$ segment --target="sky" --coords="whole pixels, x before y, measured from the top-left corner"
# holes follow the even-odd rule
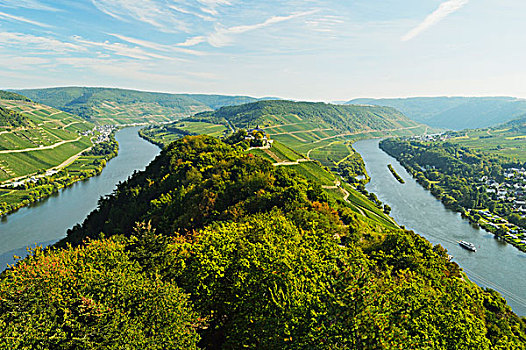
[[[344,101],[359,97],[462,96],[513,96],[526,98],[526,44],[525,0],[517,0],[193,0],[0,0],[0,89],[10,89],[67,86],[101,86],[176,93],[211,93],[319,101]]]

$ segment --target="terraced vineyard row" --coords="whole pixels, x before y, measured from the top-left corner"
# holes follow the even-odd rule
[[[77,181],[99,173],[109,159],[116,155],[117,145],[111,135],[112,127],[98,127],[79,117],[50,107],[33,102],[22,96],[3,92],[8,98],[0,100],[3,116],[3,122],[0,127],[0,216],[47,196]]]

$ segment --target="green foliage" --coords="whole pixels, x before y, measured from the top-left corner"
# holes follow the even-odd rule
[[[4,349],[124,349],[195,349],[198,339],[194,326],[198,321],[184,293],[173,284],[163,282],[157,276],[143,273],[139,265],[131,259],[125,251],[126,241],[115,239],[89,242],[84,247],[47,252],[38,249],[12,269],[5,272],[0,279],[0,347]]]
[[[343,106],[320,103],[281,101],[262,101],[238,106],[224,107],[214,112],[205,112],[195,115],[196,120],[206,120],[213,123],[224,123],[229,122],[240,128],[246,128],[259,126],[264,127],[271,125],[276,117],[289,116],[297,116],[296,121],[306,121],[313,122],[319,125],[328,125],[337,130],[345,132],[352,132],[364,130],[375,130],[392,129],[398,127],[405,123],[412,126],[416,125],[395,109],[384,107],[350,106]]]
[[[82,154],[88,156],[106,156],[110,159],[117,155],[119,146],[113,134],[112,134],[109,142],[101,142],[96,144],[88,151]]]
[[[396,179],[396,180],[402,184],[406,183],[405,182],[401,177],[396,171],[393,167],[392,164],[388,164],[388,168],[392,174]]]
[[[22,101],[30,102],[32,101],[28,98],[19,94],[7,91],[0,90],[0,99],[3,100]]]
[[[271,163],[243,153],[241,149],[232,147],[216,139],[206,136],[192,136],[178,141],[165,148],[160,156],[150,164],[146,172],[140,173],[125,184],[121,184],[111,196],[101,199],[98,209],[92,212],[82,226],[69,231],[68,241],[80,243],[86,235],[93,237],[99,232],[124,234],[131,231],[136,221],[151,221],[153,227],[160,233],[188,232],[217,220],[232,220],[279,205],[285,206],[296,201],[305,201],[310,186],[306,180],[297,173],[284,168],[274,168]]]
[[[357,152],[355,152],[350,155],[341,161],[337,166],[337,171],[346,179],[351,182],[354,182],[354,179],[359,176],[363,176],[364,178],[368,177],[364,162],[362,156]]]
[[[18,127],[29,124],[28,123],[28,118],[14,111],[9,110],[0,106],[0,127]]]
[[[112,238],[86,243],[80,247],[57,250],[36,254],[5,273],[0,282],[0,331],[10,336],[0,338],[14,347],[69,348],[119,348],[127,341],[130,348],[194,348],[199,337],[198,347],[209,349],[255,348],[272,349],[526,349],[525,325],[509,308],[498,294],[482,290],[467,279],[456,264],[449,261],[446,251],[410,231],[370,225],[348,207],[328,204],[321,188],[294,172],[246,154],[240,149],[206,136],[189,136],[173,143],[144,171],[134,175],[111,195],[101,200],[98,209],[80,226],[73,229],[66,240],[77,245],[88,236],[95,237],[102,231]],[[85,320],[85,309],[93,310]]]

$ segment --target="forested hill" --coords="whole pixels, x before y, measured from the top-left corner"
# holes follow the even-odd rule
[[[348,104],[360,104],[369,105],[390,106],[396,108],[415,121],[436,127],[456,130],[488,127],[504,123],[526,114],[526,100],[509,97],[419,97],[417,98],[389,99],[355,99],[348,102]]]
[[[412,121],[393,108],[387,107],[363,106],[352,106],[334,105],[323,103],[280,101],[263,101],[237,106],[224,107],[216,111],[197,114],[194,119],[218,123],[223,123],[227,121],[239,128],[247,128],[259,126],[263,128],[279,125],[310,122],[321,128],[328,128],[350,133],[355,132],[378,130],[388,130],[417,128],[422,125]]]
[[[514,133],[525,134],[526,134],[526,116],[522,116],[521,118],[518,118],[511,121],[501,126],[503,128],[507,128],[511,129],[509,131]]]
[[[328,203],[323,191],[292,170],[273,166],[268,162],[208,136],[191,136],[172,143],[145,170],[134,175],[103,200],[81,227],[74,228],[63,243],[71,242],[73,247],[36,254],[5,273],[0,280],[0,347],[23,348],[37,339],[42,348],[95,348],[103,344],[107,348],[192,349],[230,349],[234,348],[293,349],[526,349],[525,325],[495,292],[485,292],[468,280],[440,246],[434,246],[413,232],[369,226],[341,203]],[[102,231],[105,238],[97,240]]]
[[[12,111],[1,106],[0,107],[0,128],[6,128],[19,127],[28,124],[28,118],[15,111]]]
[[[23,96],[19,94],[7,91],[0,90],[0,100],[10,100],[23,101],[30,102],[31,100],[25,96]]]
[[[6,91],[0,90],[0,128],[6,128],[19,127],[28,124],[28,118],[22,115],[16,111],[10,110],[2,106],[1,100],[12,101],[23,101],[27,102],[31,101],[27,97],[14,93]]]
[[[104,124],[120,124],[173,121],[178,118],[228,105],[251,102],[258,100],[252,97],[240,96],[206,95],[192,94],[175,94],[148,92],[121,89],[82,87],[62,87],[58,88],[21,90],[17,91],[36,101]]]

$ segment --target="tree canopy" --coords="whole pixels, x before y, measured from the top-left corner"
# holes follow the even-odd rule
[[[111,195],[101,200],[98,207],[81,226],[74,228],[58,248],[43,252],[38,249],[32,256],[6,272],[0,278],[0,338],[8,347],[43,348],[174,348],[353,349],[526,349],[525,325],[496,292],[485,291],[470,282],[441,246],[434,246],[413,232],[400,229],[375,230],[348,208],[328,202],[321,189],[293,171],[274,167],[267,161],[245,154],[237,148],[207,136],[189,136],[171,144],[143,171],[135,174]]]

